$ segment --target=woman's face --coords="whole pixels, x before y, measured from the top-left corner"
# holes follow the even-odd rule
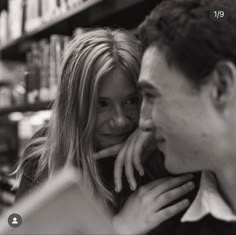
[[[131,133],[137,128],[139,119],[140,107],[140,97],[137,89],[131,78],[120,69],[118,68],[113,71],[107,76],[103,78],[100,84],[98,94],[98,99],[96,116],[95,133],[95,146],[97,150],[100,150],[107,147],[124,142]]]

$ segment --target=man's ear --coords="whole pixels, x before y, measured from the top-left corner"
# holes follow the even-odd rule
[[[213,71],[210,76],[212,76],[211,79],[212,82],[210,82],[211,86],[211,96],[212,100],[216,106],[218,108],[222,110],[223,109],[229,104],[229,102],[236,98],[236,67],[234,63],[230,61],[222,61],[217,63]]]

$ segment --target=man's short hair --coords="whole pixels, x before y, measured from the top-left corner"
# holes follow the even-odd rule
[[[217,63],[222,60],[230,60],[236,64],[236,0],[165,0],[158,5],[142,24],[139,29],[139,36],[144,45],[144,50],[152,44],[156,44],[164,53],[167,61],[169,65],[174,65],[178,68],[198,87],[207,82],[207,76],[214,68]],[[213,15],[214,10],[224,10],[224,17],[213,20],[210,16],[210,11]]]

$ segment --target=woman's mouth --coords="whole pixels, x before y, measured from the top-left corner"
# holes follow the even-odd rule
[[[115,137],[116,138],[120,138],[125,136],[129,136],[131,134],[129,133],[125,132],[127,133],[113,133],[109,135],[108,136],[112,138]]]
[[[103,135],[103,142],[104,140],[106,144],[109,145],[113,145],[122,143],[126,141],[128,137],[127,135],[123,134],[119,134],[113,135],[114,134],[110,135]]]
[[[113,138],[117,138],[128,137],[133,131],[134,130],[130,131],[118,132],[104,133],[106,134],[102,134],[107,137]]]
[[[103,134],[104,137],[110,142],[117,143],[115,144],[125,142],[129,136],[130,136],[133,131],[128,131],[130,132],[115,132],[107,134]]]

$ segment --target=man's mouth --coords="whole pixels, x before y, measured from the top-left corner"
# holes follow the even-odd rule
[[[155,138],[157,142],[157,145],[160,151],[164,153],[165,143],[166,141],[164,137],[161,137],[159,136]]]

